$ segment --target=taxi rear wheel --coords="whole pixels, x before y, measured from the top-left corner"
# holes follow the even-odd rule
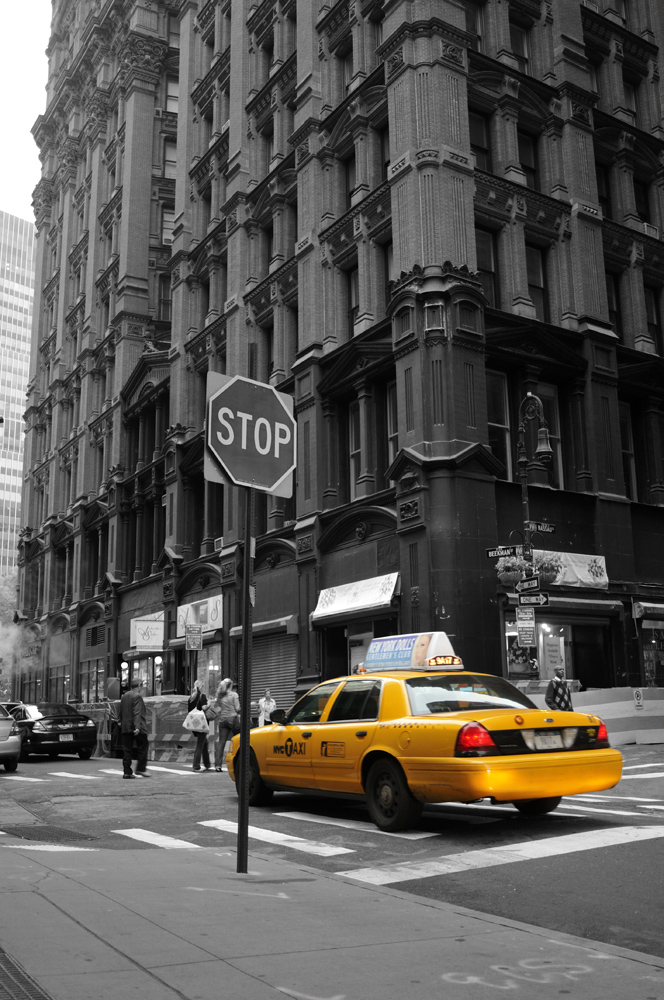
[[[18,758],[13,758],[4,761],[4,767],[7,772],[16,772],[18,765]]]
[[[383,758],[372,765],[368,773],[366,785],[366,794],[368,809],[372,819],[379,829],[391,832],[399,831],[413,825],[420,818],[423,806],[411,794],[403,772],[397,763],[387,758]]]
[[[517,810],[526,815],[542,815],[555,810],[561,801],[561,797],[552,797],[518,801],[513,803]]]

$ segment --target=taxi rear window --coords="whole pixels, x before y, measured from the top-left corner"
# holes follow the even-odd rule
[[[406,680],[412,715],[422,715],[446,713],[461,711],[497,708],[536,708],[533,702],[524,694],[503,678],[483,675],[466,674],[462,675],[442,675],[417,677]]]

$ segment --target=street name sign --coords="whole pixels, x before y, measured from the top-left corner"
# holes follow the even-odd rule
[[[490,548],[486,549],[486,557],[490,559],[495,559],[512,556],[516,557],[522,555],[522,546],[518,545],[511,545],[509,546],[501,546],[494,548]]]
[[[292,497],[293,485],[292,473],[296,464],[296,422],[293,415],[293,400],[289,395],[278,392],[270,385],[238,376],[231,377],[209,372],[207,383],[206,449],[204,474],[206,479],[220,482],[224,481],[284,497]]]
[[[534,607],[534,606],[541,607],[549,606],[549,594],[546,592],[532,594],[528,593],[518,594],[518,602],[519,606]]]
[[[526,591],[535,591],[539,590],[540,584],[540,579],[539,575],[534,575],[534,576],[525,578],[517,583],[515,587],[516,591],[519,593]]]
[[[526,528],[531,532],[548,533],[555,533],[556,529],[555,524],[547,522],[527,521],[524,526]]]

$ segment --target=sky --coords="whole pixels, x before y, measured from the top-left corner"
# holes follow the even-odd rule
[[[51,14],[51,0],[27,0],[27,3],[15,4],[8,0],[0,0],[2,11],[2,29],[0,33],[0,134],[3,138],[3,150],[0,159],[0,210],[33,223],[32,192],[42,175],[37,146],[31,134],[31,129],[37,117],[45,112],[48,63],[45,53],[49,38]]]

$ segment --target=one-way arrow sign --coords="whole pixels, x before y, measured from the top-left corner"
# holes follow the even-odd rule
[[[549,595],[546,591],[541,593],[531,594],[526,593],[518,595],[518,602],[519,606],[537,606],[541,607],[545,606],[549,606]]]
[[[539,575],[533,575],[532,577],[526,578],[517,583],[515,588],[517,592],[530,591],[535,591],[539,590],[540,584],[540,579]]]

